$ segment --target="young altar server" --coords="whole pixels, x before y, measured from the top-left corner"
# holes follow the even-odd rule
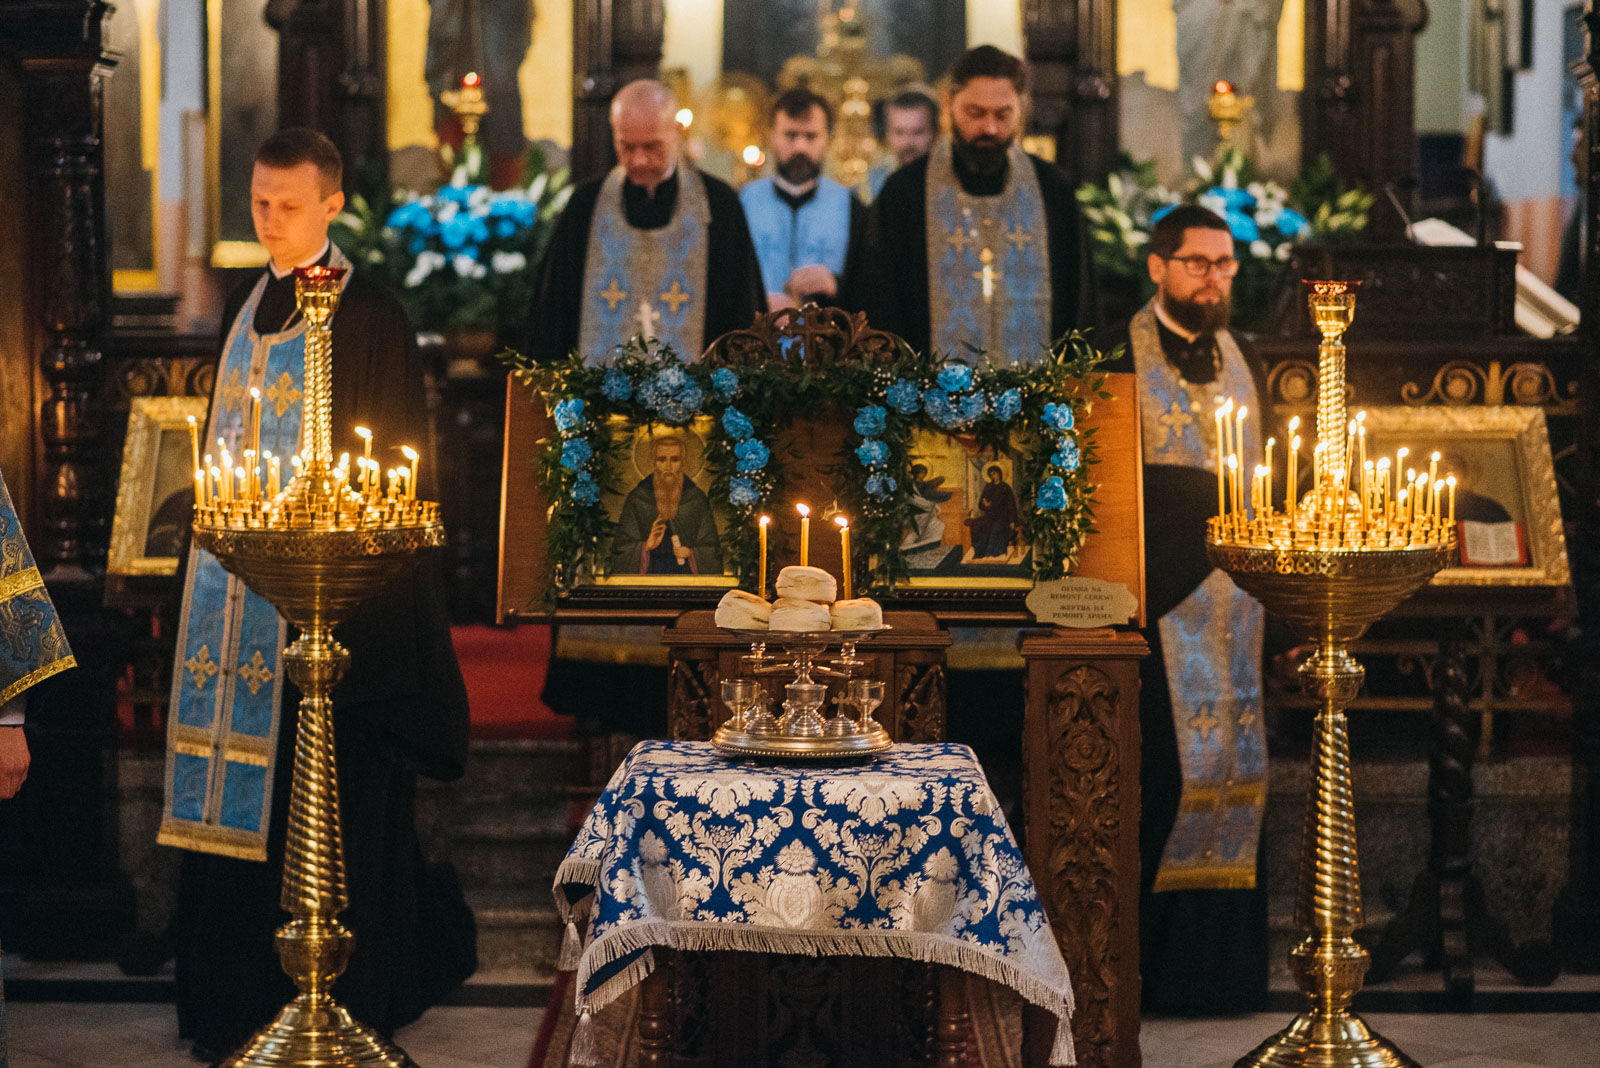
[[[1159,219],[1153,229],[1146,266],[1158,292],[1130,321],[1096,333],[1095,344],[1106,351],[1126,343],[1127,355],[1108,369],[1135,373],[1141,414],[1145,488],[1146,510],[1147,600],[1149,655],[1141,664],[1142,804],[1141,966],[1147,1008],[1191,1012],[1236,1011],[1265,1006],[1267,982],[1267,915],[1265,891],[1258,885],[1258,848],[1267,790],[1262,701],[1263,609],[1204,558],[1202,520],[1215,512],[1216,405],[1222,397],[1244,406],[1242,471],[1262,462],[1262,397],[1267,395],[1254,359],[1229,330],[1231,284],[1239,267],[1227,222],[1203,207],[1179,206]]]
[[[928,155],[905,165],[888,178],[871,208],[860,257],[851,264],[847,288],[873,327],[899,333],[915,350],[962,357],[969,345],[986,350],[990,361],[1001,366],[1043,360],[1047,343],[1073,328],[1092,324],[1093,301],[1087,242],[1071,184],[1060,168],[1024,152],[1018,143],[1027,78],[1023,61],[986,44],[967,51],[951,68],[946,103],[952,135],[935,143]]]
[[[776,173],[750,182],[739,193],[758,256],[768,307],[772,310],[813,302],[826,305],[840,303],[840,282],[849,253],[864,228],[866,209],[846,187],[821,173],[832,133],[833,112],[825,99],[808,89],[796,87],[782,92],[773,104],[769,150]]]
[[[765,307],[755,252],[737,195],[727,184],[698,170],[682,156],[677,102],[668,89],[654,81],[635,81],[619,90],[611,105],[612,136],[619,165],[605,175],[577,187],[561,216],[535,280],[527,352],[538,359],[559,359],[575,351],[594,364],[637,335],[661,340],[686,360],[697,359],[710,342],[730,330],[746,328]]]
[[[295,994],[275,952],[273,930],[286,919],[279,896],[299,692],[285,676],[283,652],[292,635],[273,607],[227,573],[211,555],[192,547],[187,554],[168,729],[165,810],[158,840],[185,850],[175,920],[178,1025],[200,1059],[219,1059],[239,1047]],[[341,919],[355,935],[354,955],[333,992],[359,1020],[386,1033],[414,1019],[476,968],[473,921],[452,874],[424,863],[413,818],[417,772],[448,780],[464,774],[468,729],[468,704],[431,563],[374,597],[335,632],[352,659],[333,695],[349,904]],[[296,310],[292,269],[317,264],[346,268],[343,292],[332,323],[334,436],[359,449],[354,426],[370,428],[384,467],[397,464],[401,446],[426,443],[423,371],[412,330],[398,301],[357,269],[328,239],[328,226],[343,206],[341,158],[329,139],[308,129],[287,129],[268,138],[256,153],[251,182],[251,216],[271,263],[237,289],[226,303],[225,332],[203,451],[238,456],[254,390],[260,397],[260,445],[287,461],[303,444],[305,323]]]
[[[0,802],[14,797],[27,778],[31,758],[24,730],[27,692],[38,683],[75,666],[76,662],[22,532],[21,526],[4,481],[0,474]],[[6,1068],[7,1060],[3,975],[0,968],[0,1068]]]

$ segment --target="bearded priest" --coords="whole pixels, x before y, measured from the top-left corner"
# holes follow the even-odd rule
[[[1028,75],[1022,60],[986,44],[967,51],[951,68],[946,100],[952,135],[890,176],[872,205],[861,250],[847,269],[847,299],[866,312],[870,326],[900,334],[916,351],[963,357],[969,346],[987,351],[989,363],[1005,366],[1042,361],[1049,342],[1072,328],[1093,325],[1092,283],[1087,239],[1071,185],[1059,167],[1023,151],[1018,142]]]
[[[1260,398],[1267,395],[1258,363],[1229,329],[1231,284],[1239,268],[1226,221],[1204,207],[1180,205],[1154,225],[1146,265],[1157,295],[1129,321],[1096,333],[1095,344],[1105,352],[1126,344],[1126,355],[1104,369],[1136,374],[1143,444],[1145,500],[1162,504],[1145,512],[1146,559],[1161,562],[1147,571],[1148,640],[1153,653],[1141,663],[1142,805],[1141,967],[1146,1008],[1181,1012],[1247,1011],[1264,1008],[1267,988],[1267,915],[1265,894],[1258,881],[1258,856],[1267,785],[1262,705],[1263,609],[1205,560],[1201,522],[1215,510],[1216,406],[1225,397],[1248,407],[1241,471],[1262,462]]]

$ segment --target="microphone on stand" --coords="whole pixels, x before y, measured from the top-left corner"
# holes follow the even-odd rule
[[[1400,198],[1397,194],[1397,188],[1403,184],[1407,193],[1416,189],[1417,181],[1414,176],[1408,176],[1385,183],[1383,190],[1386,197],[1405,225],[1405,235],[1408,242],[1415,243],[1413,221],[1410,214],[1404,207]]]

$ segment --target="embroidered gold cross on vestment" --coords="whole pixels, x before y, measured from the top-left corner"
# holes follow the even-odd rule
[[[209,659],[209,652],[208,645],[203,644],[195,654],[185,661],[184,666],[192,674],[197,690],[203,691],[208,681],[218,673],[219,669],[217,663]]]
[[[967,248],[974,243],[974,239],[964,230],[959,228],[953,228],[948,237],[948,242],[951,248],[955,250],[958,255],[963,256]]]
[[[221,389],[224,411],[242,407],[248,392],[237,368],[230,371]]]
[[[1169,440],[1175,437],[1181,438],[1185,428],[1195,424],[1195,419],[1176,402],[1173,402],[1169,411],[1158,417],[1157,421],[1164,429],[1164,434],[1161,445],[1165,446]]]
[[[599,296],[607,302],[609,310],[615,310],[618,304],[628,296],[627,291],[621,289],[617,278],[612,278],[607,289],[600,291]]]
[[[1220,722],[1212,713],[1212,706],[1208,703],[1200,707],[1200,712],[1189,721],[1189,726],[1200,733],[1202,739],[1209,738],[1210,734],[1219,726]]]
[[[301,391],[295,387],[293,377],[287,372],[283,372],[278,379],[265,393],[265,398],[273,403],[277,417],[281,419],[292,405],[300,400],[303,395]]]
[[[1020,222],[1013,225],[1013,229],[1007,231],[1006,236],[1009,242],[1019,251],[1024,250],[1027,245],[1031,243],[1032,235],[1022,228]]]
[[[670,306],[671,313],[677,316],[681,305],[691,299],[690,294],[683,292],[678,281],[674,281],[670,289],[659,294],[659,299]]]
[[[239,677],[245,681],[252,696],[256,696],[263,684],[270,681],[273,677],[272,669],[267,668],[261,651],[257,650],[246,664],[241,665],[238,670]]]

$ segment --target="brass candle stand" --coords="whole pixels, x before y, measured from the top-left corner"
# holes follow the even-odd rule
[[[297,302],[307,322],[304,439],[309,445],[289,486],[273,496],[262,492],[259,470],[230,472],[227,486],[196,473],[199,489],[193,539],[302,632],[284,653],[289,676],[301,690],[280,904],[292,917],[274,937],[282,965],[300,992],[277,1016],[224,1064],[230,1068],[352,1068],[356,1066],[415,1067],[403,1051],[354,1019],[329,991],[349,960],[355,938],[337,919],[348,903],[341,830],[331,693],[351,659],[331,631],[363,602],[419,563],[423,551],[444,544],[436,504],[415,500],[415,467],[408,470],[403,489],[393,476],[388,497],[378,495],[375,465],[362,464],[361,477],[353,484],[347,468],[333,464],[330,433],[331,365],[329,322],[339,299],[339,268],[307,268],[296,272]],[[246,431],[259,436],[259,416]]]
[[[1290,952],[1291,972],[1310,1003],[1303,1013],[1236,1063],[1236,1068],[1403,1068],[1417,1063],[1348,1010],[1369,965],[1369,954],[1352,936],[1363,924],[1345,709],[1359,693],[1365,670],[1348,654],[1349,643],[1455,559],[1453,480],[1450,521],[1441,519],[1439,492],[1426,493],[1427,477],[1390,497],[1365,463],[1352,481],[1350,449],[1359,429],[1345,419],[1343,334],[1354,314],[1355,288],[1344,283],[1312,283],[1311,310],[1324,338],[1319,353],[1318,444],[1311,492],[1300,498],[1291,484],[1283,513],[1273,508],[1270,470],[1254,487],[1251,510],[1243,509],[1240,479],[1219,479],[1219,514],[1208,526],[1207,558],[1268,609],[1284,617],[1315,649],[1299,670],[1306,689],[1322,702],[1314,726],[1312,764],[1297,885],[1295,922],[1306,935]],[[1225,420],[1219,412],[1220,450],[1227,453]]]

